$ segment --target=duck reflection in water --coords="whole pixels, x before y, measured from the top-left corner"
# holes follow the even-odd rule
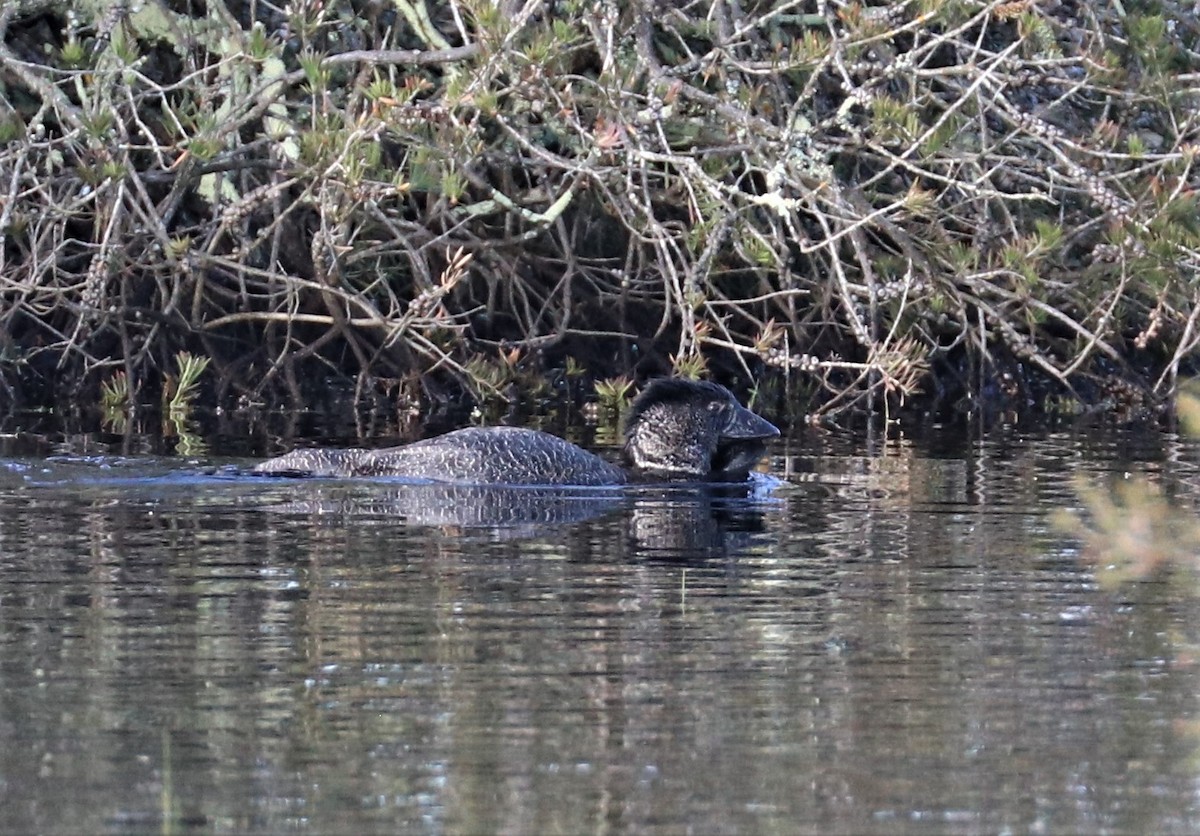
[[[375,514],[410,525],[461,529],[493,539],[529,538],[554,533],[558,528],[624,510],[629,512],[634,540],[657,554],[717,554],[728,550],[725,519],[746,516],[737,506],[755,506],[775,482],[749,472],[765,454],[765,441],[778,435],[778,428],[741,405],[727,389],[712,383],[670,378],[653,381],[635,400],[625,421],[624,442],[619,466],[554,436],[531,430],[505,427],[464,429],[414,444],[382,450],[300,449],[257,465],[257,474],[285,475],[401,477],[414,483],[366,490],[344,484],[315,483],[312,496],[275,506],[275,510],[343,515]]]
[[[774,425],[742,406],[727,389],[715,383],[669,378],[653,381],[633,402],[625,423],[622,463],[620,467],[560,438],[539,431],[509,427],[468,428],[404,446],[384,449],[301,449],[258,464],[253,471],[258,474],[329,476],[333,477],[384,476],[436,482],[487,485],[596,486],[619,485],[636,482],[691,481],[744,482],[765,453],[765,441],[780,434]]]
[[[781,501],[770,493],[779,481],[757,475],[744,483],[684,483],[591,488],[415,483],[300,481],[278,486],[282,494],[262,510],[291,517],[310,515],[318,526],[360,528],[380,534],[397,525],[406,529],[433,529],[456,540],[494,542],[542,539],[566,543],[617,542],[628,552],[621,555],[606,553],[610,559],[702,560],[732,556],[745,550],[763,528],[763,511]],[[627,536],[619,538],[589,528],[623,525]],[[266,527],[284,537],[296,527],[283,521]]]

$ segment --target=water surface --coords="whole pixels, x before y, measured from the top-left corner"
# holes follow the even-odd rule
[[[660,832],[1194,832],[1199,827],[1194,600],[1188,585],[1164,578],[1106,591],[1048,516],[1076,504],[1072,475],[1115,476],[1136,468],[1166,478],[1195,479],[1197,450],[1169,434],[1105,432],[1024,435],[1001,429],[968,440],[935,433],[883,443],[806,431],[773,447],[769,469],[787,483],[739,491],[645,488],[632,491],[459,490],[376,481],[271,480],[236,477],[211,467],[247,462],[214,455],[196,461],[75,440],[35,452],[0,439],[0,830],[91,833],[145,831],[501,833]]]

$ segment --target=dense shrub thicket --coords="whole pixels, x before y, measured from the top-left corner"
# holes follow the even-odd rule
[[[156,388],[182,348],[209,357],[219,399],[308,396],[307,382],[341,374],[367,387],[426,384],[484,395],[545,377],[548,369],[600,378],[675,370],[783,383],[814,413],[921,397],[946,404],[998,399],[1019,408],[1150,405],[1173,393],[1200,340],[1200,235],[1196,207],[1200,27],[1188,4],[913,0],[909,2],[616,2],[517,0],[168,0],[18,0],[0,8],[0,399],[91,397],[119,370],[138,387]]]

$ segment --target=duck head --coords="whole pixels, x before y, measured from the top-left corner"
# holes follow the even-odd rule
[[[663,378],[651,382],[634,401],[626,418],[624,455],[628,464],[639,472],[671,478],[740,481],[746,479],[749,471],[765,454],[765,440],[779,435],[779,430],[769,422],[742,406],[730,391],[716,383],[692,381],[680,378]]]

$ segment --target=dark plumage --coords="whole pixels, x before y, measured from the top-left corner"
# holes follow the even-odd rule
[[[508,427],[468,428],[404,446],[378,450],[359,449],[301,449],[261,463],[254,468],[255,473],[333,476],[394,476],[443,482],[525,485],[619,485],[635,479],[743,480],[765,453],[764,441],[779,434],[773,425],[740,405],[728,389],[713,383],[669,378],[653,381],[636,399],[625,420],[624,469],[560,438],[539,431]]]

